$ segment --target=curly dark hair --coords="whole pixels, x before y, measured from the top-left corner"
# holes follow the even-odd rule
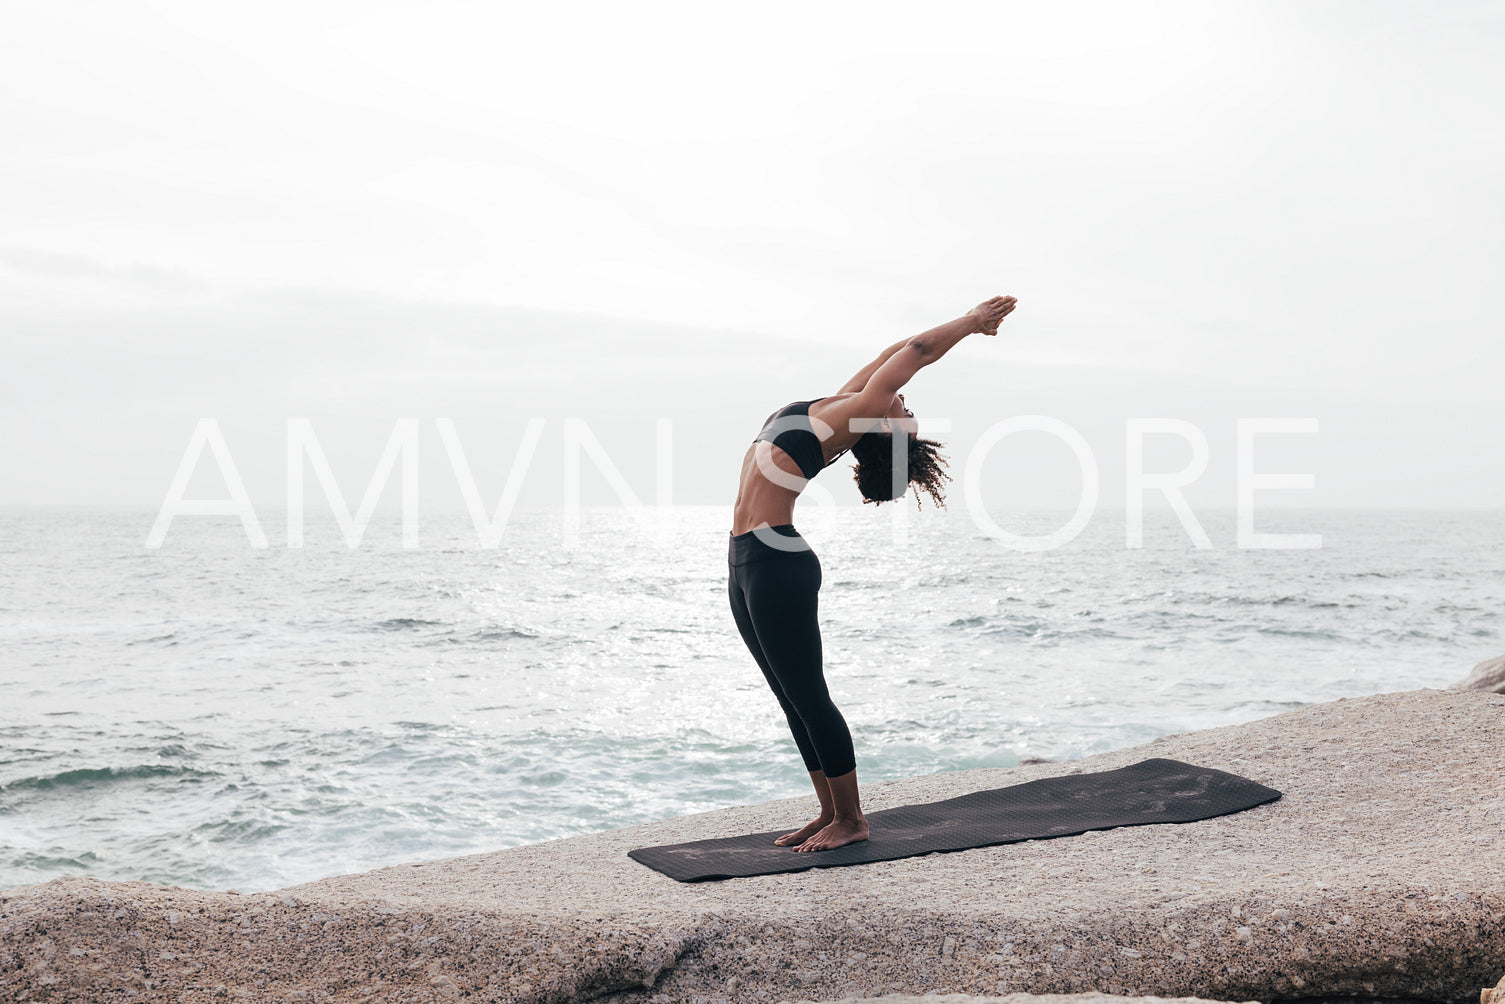
[[[893,481],[892,433],[870,432],[861,436],[851,449],[857,463],[854,469],[854,478],[865,503],[879,504],[902,497],[903,488],[895,495]],[[946,472],[947,460],[939,451],[941,443],[918,437],[907,437],[908,482],[927,492],[938,507],[946,508],[941,486],[952,478]],[[920,491],[915,492],[917,509],[921,507]]]

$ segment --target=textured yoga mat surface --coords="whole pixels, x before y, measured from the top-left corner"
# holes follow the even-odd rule
[[[1191,822],[1237,812],[1280,798],[1281,792],[1228,772],[1154,757],[1116,770],[1057,776],[949,799],[868,813],[870,839],[830,851],[802,853],[772,844],[773,839],[797,826],[755,834],[630,850],[629,857],[680,881],[691,882],[854,865],[1036,839],[1075,835],[1094,830],[1142,824]]]

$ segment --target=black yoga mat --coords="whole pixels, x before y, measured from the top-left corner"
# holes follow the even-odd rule
[[[870,839],[833,850],[803,853],[772,844],[773,839],[797,826],[750,835],[641,848],[628,852],[630,857],[681,882],[692,882],[846,866],[1037,839],[1075,835],[1094,830],[1134,825],[1189,822],[1238,812],[1282,797],[1279,791],[1227,772],[1154,757],[1116,770],[1056,776],[944,800],[868,813]]]

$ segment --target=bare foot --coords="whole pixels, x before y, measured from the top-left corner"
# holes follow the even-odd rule
[[[804,841],[813,834],[819,831],[832,821],[832,816],[823,814],[815,820],[798,830],[776,838],[774,843],[781,846],[797,845]]]
[[[988,336],[996,335],[1001,320],[1013,311],[1018,301],[1012,296],[995,296],[974,308],[970,313],[977,318],[977,331]]]
[[[869,829],[865,817],[856,819],[835,819],[795,848],[795,852],[806,852],[832,849],[868,839]]]

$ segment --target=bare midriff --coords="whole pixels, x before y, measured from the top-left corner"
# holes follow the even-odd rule
[[[784,450],[765,441],[752,443],[745,454],[740,474],[738,495],[734,506],[731,533],[735,535],[747,532],[765,524],[772,526],[792,524],[794,505],[801,492],[774,483],[760,471],[757,453],[760,449],[767,450],[764,461],[788,475],[788,482],[794,483],[802,480],[799,468]]]

